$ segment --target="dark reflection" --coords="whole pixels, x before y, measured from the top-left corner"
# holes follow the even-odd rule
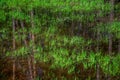
[[[39,80],[41,80],[41,79],[43,75],[43,70],[39,67],[37,70],[37,75],[39,78]]]

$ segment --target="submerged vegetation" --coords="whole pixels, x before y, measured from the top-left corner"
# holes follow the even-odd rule
[[[120,22],[120,0],[0,0],[0,58],[0,80],[120,80]]]

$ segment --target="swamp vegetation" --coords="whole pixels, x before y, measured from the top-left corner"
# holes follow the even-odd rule
[[[0,0],[0,80],[120,80],[120,0]]]

